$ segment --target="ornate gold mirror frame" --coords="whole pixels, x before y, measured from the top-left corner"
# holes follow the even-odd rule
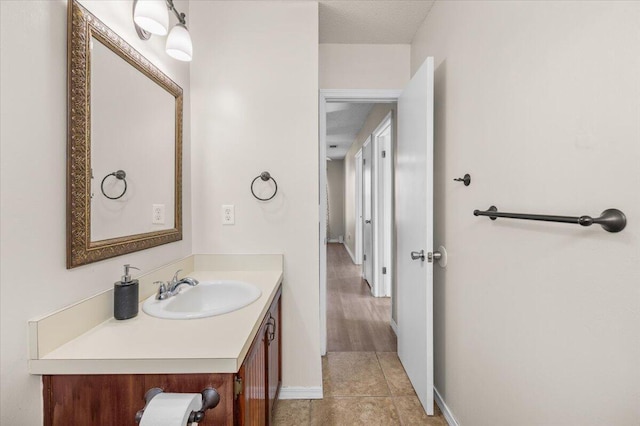
[[[183,114],[183,91],[180,87],[75,0],[70,0],[68,8],[68,148],[67,155],[67,269],[176,241],[182,240],[182,136]],[[175,165],[174,228],[91,242],[91,92],[91,66],[90,43],[92,37],[98,40],[131,65],[175,97]]]

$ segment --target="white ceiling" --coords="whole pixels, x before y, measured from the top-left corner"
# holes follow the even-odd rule
[[[362,128],[367,117],[372,108],[376,104],[366,103],[328,103],[326,108],[327,114],[327,157],[334,159],[343,159],[354,141],[358,133]],[[330,145],[337,145],[337,148],[330,148]]]
[[[319,5],[319,37],[320,43],[387,44],[409,44],[433,5],[435,0],[416,0],[412,1],[398,0],[389,1],[385,0],[362,1],[352,0],[336,0],[324,1],[320,0]]]

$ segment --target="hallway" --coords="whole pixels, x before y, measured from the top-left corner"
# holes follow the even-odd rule
[[[396,337],[389,323],[391,312],[391,299],[371,297],[368,285],[360,276],[360,266],[354,265],[348,253],[342,244],[327,244],[327,255],[328,299],[327,303],[328,351],[322,360],[324,398],[316,400],[281,400],[277,402],[274,420],[275,426],[329,425],[344,426],[359,425],[409,425],[448,426],[439,408],[435,405],[435,416],[428,417],[421,405],[396,353]]]
[[[361,266],[353,264],[350,256],[343,245],[338,243],[329,243],[327,249],[327,352],[352,351],[392,352],[397,351],[396,336],[390,326],[391,310],[391,298],[376,298],[372,296],[367,282],[361,278]]]

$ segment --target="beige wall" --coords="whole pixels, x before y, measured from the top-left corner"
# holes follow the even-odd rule
[[[0,81],[1,103],[0,147],[1,175],[1,241],[0,291],[1,335],[1,390],[0,425],[42,425],[42,404],[41,377],[28,375],[27,352],[27,320],[58,309],[109,288],[122,276],[122,264],[129,263],[147,271],[191,253],[190,150],[189,65],[172,60],[164,52],[164,38],[143,42],[138,39],[131,24],[131,3],[118,1],[83,2],[101,19],[183,87],[185,92],[183,204],[184,240],[174,243],[69,270],[65,269],[66,243],[66,37],[67,10],[66,1],[1,1],[0,5],[1,33]],[[188,4],[181,2],[177,6],[188,13]]]
[[[332,240],[338,240],[340,236],[344,236],[345,231],[344,216],[345,175],[344,160],[335,160],[327,161],[327,177],[328,189],[329,209],[329,238]]]
[[[480,2],[436,2],[412,46],[412,70],[416,70],[426,56],[435,56],[436,245],[445,244],[450,257],[446,271],[435,267],[435,384],[461,425],[640,425],[640,198],[638,194],[640,175],[640,2]],[[597,215],[606,208],[617,207],[627,214],[628,226],[621,234],[609,234],[597,226],[586,229],[571,225],[482,218],[472,216],[473,209],[485,209],[494,204],[504,211],[573,215]],[[470,188],[451,180],[466,173],[473,177]]]
[[[319,44],[320,61],[319,78],[321,89],[402,89],[408,81],[410,74],[410,45],[406,44],[380,45],[366,44]]]
[[[194,229],[194,253],[283,253],[285,258],[283,301],[283,386],[320,388],[322,383],[319,338],[318,151],[318,7],[316,2],[191,2],[190,28],[194,44],[194,59],[192,64],[193,112],[193,171]],[[261,202],[252,197],[249,187],[252,180],[266,169],[278,181],[278,194],[271,202]],[[221,225],[221,208],[223,204],[235,204],[235,226]]]

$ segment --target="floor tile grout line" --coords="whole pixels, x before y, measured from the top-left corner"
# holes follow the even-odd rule
[[[396,412],[400,426],[404,426],[404,423],[401,416],[400,411],[396,404],[396,399],[394,396],[390,386],[389,381],[386,374],[379,357],[378,352],[376,352],[376,358],[377,360],[384,377],[390,395],[392,404]]]
[[[393,393],[391,389],[387,375],[385,372],[377,352],[375,352],[376,358],[377,361],[386,383],[388,391],[389,391],[389,395],[393,396]]]

